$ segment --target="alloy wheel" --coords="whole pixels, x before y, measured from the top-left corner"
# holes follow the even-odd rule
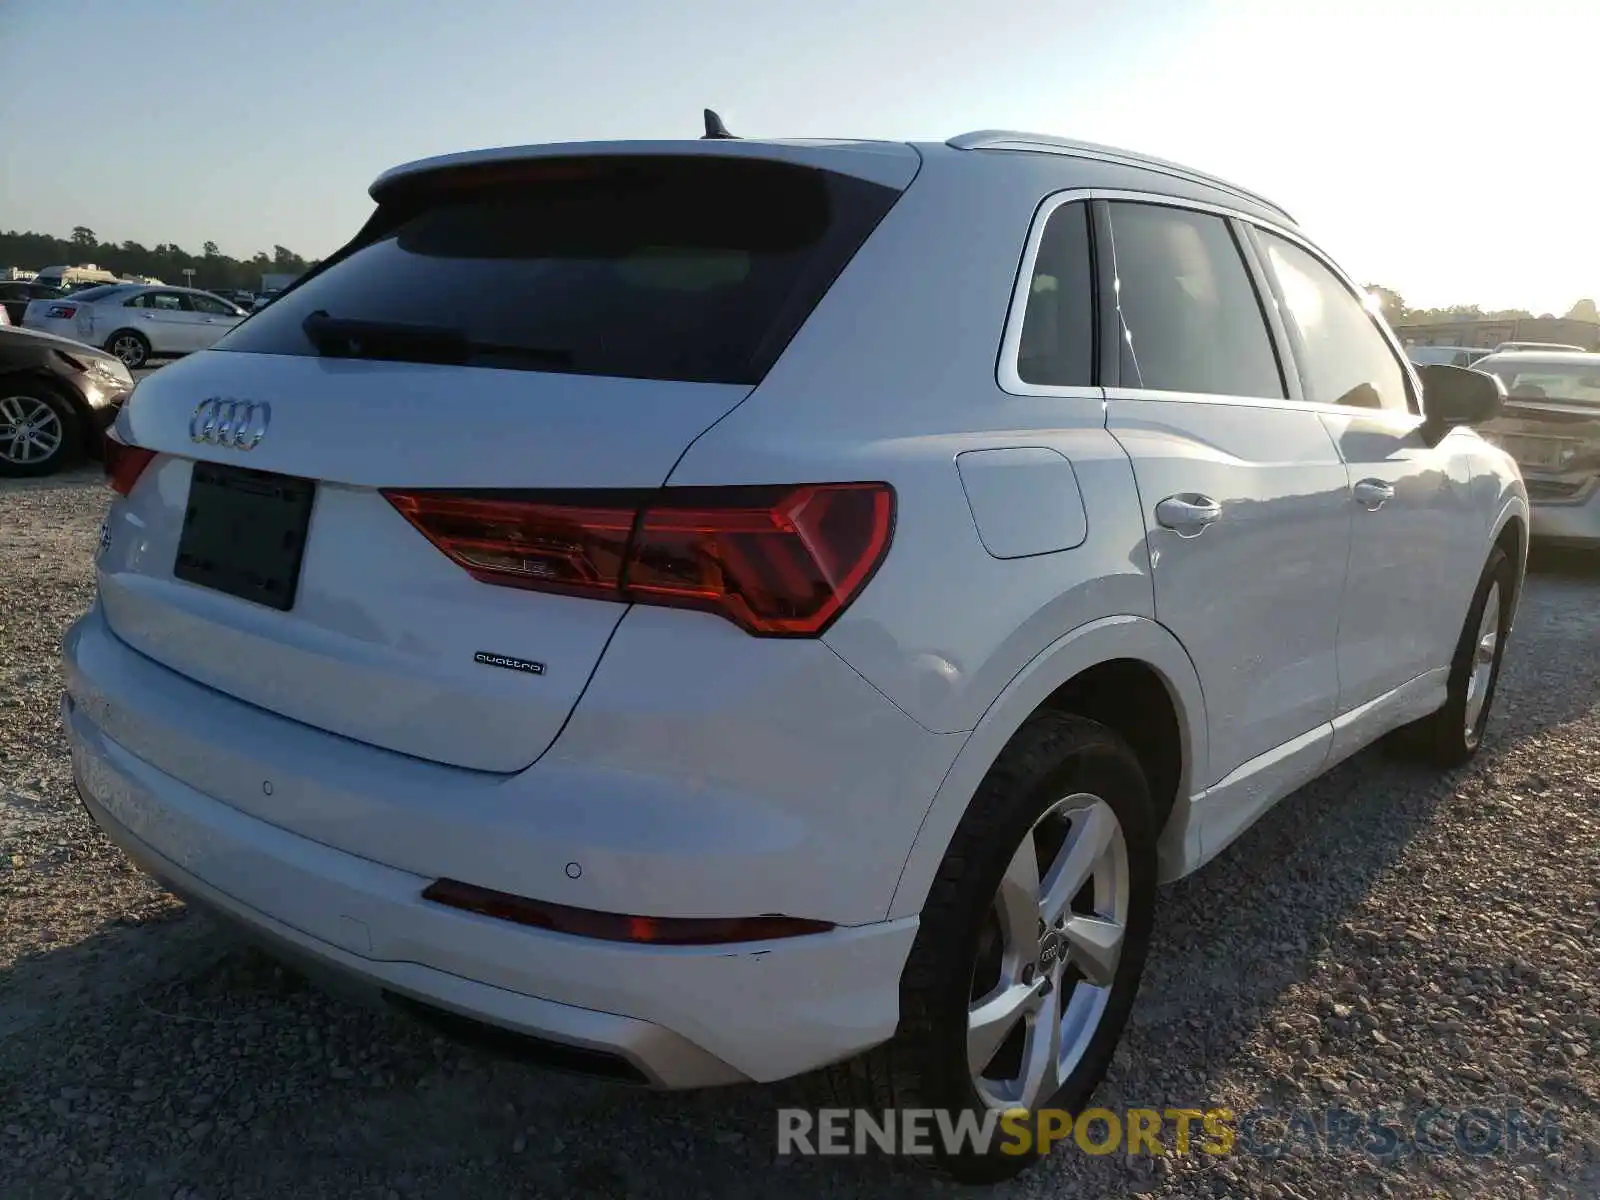
[[[131,369],[143,365],[146,355],[144,347],[137,337],[125,335],[114,339],[110,348],[112,353]]]
[[[981,935],[973,973],[967,1028],[968,1067],[977,1093],[989,1107],[1033,1109],[1053,1096],[1084,1057],[1111,998],[1130,911],[1128,850],[1123,830],[1112,808],[1097,796],[1079,792],[1050,805],[1025,836],[1008,865]]]
[[[65,436],[60,414],[44,400],[28,395],[0,396],[0,457],[13,464],[30,466],[46,461],[58,452]]]
[[[1489,693],[1499,641],[1501,608],[1499,584],[1497,580],[1490,587],[1485,599],[1466,688],[1466,700],[1464,712],[1464,731],[1468,746],[1474,745],[1479,737],[1479,725]]]

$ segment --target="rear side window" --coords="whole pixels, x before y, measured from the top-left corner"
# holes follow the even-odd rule
[[[1017,375],[1024,383],[1053,386],[1090,386],[1092,382],[1094,336],[1089,238],[1089,207],[1084,202],[1067,202],[1049,216],[1034,263],[1018,351]]]
[[[124,304],[128,307],[137,307],[171,312],[186,311],[190,308],[184,297],[176,293],[151,292],[137,295]]]
[[[1230,227],[1222,218],[1205,213],[1144,203],[1116,202],[1109,204],[1118,288],[1118,305],[1124,329],[1121,385],[1169,391],[1283,399],[1286,392],[1261,306]]]
[[[832,172],[765,161],[692,156],[541,160],[400,182],[352,245],[217,343],[220,350],[291,355],[326,353],[326,340],[313,341],[304,328],[308,315],[314,326],[363,324],[371,335],[356,348],[363,356],[406,359],[409,344],[434,340],[428,362],[447,333],[457,363],[667,380],[757,383],[900,193],[895,189]],[[399,326],[423,327],[427,334],[410,340]]]
[[[1321,403],[1405,411],[1409,408],[1405,371],[1362,302],[1325,265],[1295,243],[1262,230],[1257,233],[1284,307],[1306,400]]]

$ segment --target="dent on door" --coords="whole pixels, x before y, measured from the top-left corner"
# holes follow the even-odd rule
[[[957,470],[984,550],[997,559],[1013,559],[1064,551],[1081,545],[1087,537],[1087,516],[1081,491],[1072,463],[1057,451],[1044,447],[1018,447],[967,451],[956,456]]]

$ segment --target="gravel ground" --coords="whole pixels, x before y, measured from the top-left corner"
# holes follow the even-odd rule
[[[775,1106],[794,1097],[787,1087],[662,1096],[552,1076],[442,1042],[401,1020],[327,996],[254,953],[135,873],[76,806],[57,712],[59,635],[91,599],[90,553],[106,494],[89,471],[44,482],[0,484],[0,1190],[6,1197],[330,1198],[581,1196],[917,1196],[940,1188],[879,1162],[775,1160]],[[1600,556],[1542,563],[1530,583],[1485,751],[1474,766],[1445,778],[1366,753],[1286,801],[1206,871],[1165,891],[1143,996],[1102,1097],[1107,1106],[1387,1109],[1407,1121],[1427,1107],[1521,1106],[1535,1126],[1548,1113],[1562,1130],[1558,1146],[1485,1156],[1398,1154],[1390,1161],[1313,1151],[1303,1136],[1286,1157],[1091,1157],[1069,1150],[998,1195],[1314,1196],[1600,1196],[1600,639],[1595,636]]]

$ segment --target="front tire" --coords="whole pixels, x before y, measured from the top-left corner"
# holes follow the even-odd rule
[[[74,464],[81,455],[83,441],[78,413],[69,400],[49,385],[28,378],[16,381],[0,381],[0,477],[32,477],[48,475]]]
[[[1136,995],[1152,928],[1156,883],[1155,825],[1147,782],[1135,756],[1115,733],[1094,722],[1061,712],[1036,713],[1014,736],[979,788],[938,871],[902,978],[900,1024],[891,1042],[826,1073],[833,1102],[850,1108],[947,1110],[954,1122],[965,1112],[1061,1109],[1077,1117],[1106,1072]],[[944,1147],[935,1135],[932,1157],[915,1160],[963,1183],[994,1183],[1016,1175],[1043,1156],[1002,1152],[998,1134],[986,1152]]]
[[[1452,661],[1445,704],[1433,714],[1403,729],[1402,744],[1438,767],[1449,769],[1462,765],[1474,757],[1480,747],[1492,705],[1502,661],[1515,584],[1512,563],[1501,548],[1493,548],[1474,593]]]
[[[151,345],[144,335],[135,330],[124,329],[113,333],[106,341],[105,348],[108,352],[120,359],[129,370],[139,369],[148,363],[151,353]]]

